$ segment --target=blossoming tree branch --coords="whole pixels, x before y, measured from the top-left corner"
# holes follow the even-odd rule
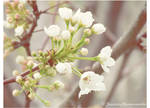
[[[86,95],[92,91],[105,91],[106,89],[104,82],[104,76],[98,74],[93,71],[88,71],[84,72],[73,64],[77,60],[85,60],[98,62],[101,66],[104,72],[109,72],[111,67],[115,64],[115,60],[111,57],[112,52],[112,48],[110,46],[106,46],[100,50],[100,52],[97,56],[91,57],[87,57],[88,49],[83,46],[91,43],[89,37],[93,35],[99,35],[103,34],[106,30],[105,26],[100,23],[94,23],[95,19],[90,11],[85,12],[79,8],[75,12],[71,9],[66,7],[58,8],[58,11],[54,15],[58,12],[59,17],[63,19],[65,23],[61,29],[58,25],[51,25],[48,27],[45,26],[43,29],[45,33],[51,41],[51,49],[44,51],[41,50],[37,51],[30,51],[30,41],[32,34],[35,30],[34,30],[37,25],[37,21],[41,14],[47,13],[50,8],[43,11],[39,11],[36,1],[29,1],[25,2],[16,0],[12,2],[5,2],[6,10],[6,20],[4,23],[5,27],[9,29],[14,29],[15,35],[14,33],[15,38],[20,41],[12,41],[5,33],[4,46],[5,47],[4,54],[5,58],[12,51],[16,48],[22,46],[26,49],[28,57],[26,57],[19,55],[16,58],[16,63],[22,65],[23,73],[19,72],[17,69],[12,72],[13,77],[4,81],[5,85],[10,83],[15,82],[20,85],[20,89],[16,89],[12,91],[12,96],[17,96],[24,92],[29,99],[32,100],[35,98],[39,99],[45,106],[50,106],[50,101],[46,100],[41,97],[36,93],[36,89],[45,89],[51,92],[65,88],[64,85],[61,81],[57,80],[53,82],[49,85],[41,85],[37,82],[47,77],[54,78],[58,74],[62,75],[67,74],[74,74],[80,78],[79,83],[80,93],[79,91],[78,97],[79,99],[82,95]],[[74,41],[75,35],[82,30],[81,37],[76,43]],[[26,6],[30,6],[33,10],[33,14],[28,10]],[[60,2],[53,7],[58,7],[64,3],[68,2]],[[143,35],[140,46],[146,44],[142,43],[145,38]]]

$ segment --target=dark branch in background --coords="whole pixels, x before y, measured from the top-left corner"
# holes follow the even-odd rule
[[[109,94],[108,95],[108,96],[105,101],[103,108],[105,108],[107,104],[111,98],[113,94],[114,93],[116,88],[120,81],[122,77],[123,71],[127,64],[132,51],[132,48],[131,51],[130,51],[125,54],[124,55],[121,66],[120,67],[117,77],[114,82],[111,89]]]
[[[143,10],[142,11],[137,19],[137,20],[129,31],[130,32],[127,32],[124,36],[120,37],[120,39],[114,44],[112,53],[112,57],[116,60],[123,54],[131,48],[133,48],[136,44],[136,38],[138,33],[139,33],[146,22],[146,11],[145,9]],[[74,107],[72,106],[77,105],[78,99],[79,101],[78,96],[78,94],[80,90],[78,86],[76,88],[71,95],[61,106],[62,107]],[[103,72],[99,63],[95,63],[91,68],[90,70],[91,70],[97,73],[102,74],[102,72]],[[90,97],[87,96],[91,95],[91,93],[87,95],[82,97],[81,100],[85,101],[83,100]]]
[[[119,18],[123,7],[124,3],[123,1],[112,1],[110,2],[111,4],[109,8],[109,10],[107,14],[107,20],[106,18],[107,22],[106,20],[107,24],[107,27],[109,27],[109,30],[113,32],[111,33],[118,34],[116,33],[117,29],[117,26],[120,18]]]

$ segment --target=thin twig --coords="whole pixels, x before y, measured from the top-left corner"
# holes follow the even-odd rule
[[[16,82],[16,77],[13,77],[9,78],[5,80],[4,81],[4,85],[5,85]],[[21,74],[19,74],[23,77],[29,74],[30,72],[31,71],[28,71],[24,72]],[[32,71],[33,72],[39,69],[39,67],[37,66],[33,68]]]

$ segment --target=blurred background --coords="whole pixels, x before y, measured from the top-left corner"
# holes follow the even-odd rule
[[[127,54],[128,58],[127,64],[123,67],[120,66],[125,62],[124,56],[120,56],[116,61],[116,65],[112,67],[110,73],[104,73],[105,80],[105,84],[107,89],[105,92],[95,92],[90,95],[86,98],[77,99],[69,100],[69,106],[65,105],[66,108],[70,106],[74,107],[78,107],[101,108],[107,100],[108,104],[107,108],[146,108],[146,53],[142,51],[136,46],[128,56]],[[96,56],[99,52],[101,48],[108,45],[112,46],[120,37],[130,29],[132,25],[136,20],[138,16],[141,11],[146,5],[146,1],[72,1],[65,6],[72,8],[75,12],[79,8],[84,11],[92,11],[95,21],[104,24],[107,30],[106,33],[99,36],[91,36],[90,39],[91,40],[90,44],[85,47],[88,48],[89,52],[88,56]],[[51,103],[51,108],[62,108],[69,97],[75,90],[78,86],[79,78],[72,74],[68,75],[60,76],[55,77],[65,83],[65,89],[60,91],[54,92],[51,93],[45,90],[39,89],[37,91],[38,95],[50,101]],[[16,108],[20,108],[24,106],[25,101],[24,94],[17,97],[12,97],[12,90],[20,87],[15,83],[4,86],[4,107],[7,108],[12,107]],[[12,76],[12,70],[17,69],[21,71],[20,65],[16,64],[15,60],[17,55],[26,55],[24,48],[20,47],[4,59],[4,80]],[[31,41],[31,51],[37,51],[40,47],[47,35],[43,32],[34,32]],[[52,24],[52,15],[45,14],[40,16],[36,30],[42,29],[45,25],[47,27]],[[48,1],[37,1],[39,10],[43,10],[48,8],[52,2]],[[77,61],[76,63],[82,70],[88,66],[92,66],[93,62],[87,61]],[[36,99],[31,102],[31,107],[40,108],[46,107],[38,100]],[[64,23],[64,22],[58,15],[56,18],[55,24],[59,24],[62,28]],[[54,79],[47,79],[40,80],[40,84],[49,84],[51,80],[56,80]],[[4,32],[9,36],[13,36],[13,30],[4,29]],[[116,81],[118,74],[121,71],[126,74],[120,79]],[[50,40],[45,49],[45,51],[51,48]],[[143,34],[146,30],[146,24],[145,26],[139,35]],[[75,37],[74,42],[80,38],[78,34]]]

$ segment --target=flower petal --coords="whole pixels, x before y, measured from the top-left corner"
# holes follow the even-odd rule
[[[103,68],[104,72],[109,72],[111,70],[105,65],[101,64],[102,68]]]
[[[110,57],[112,52],[112,50],[110,46],[107,46],[103,48],[100,52],[101,55]]]

